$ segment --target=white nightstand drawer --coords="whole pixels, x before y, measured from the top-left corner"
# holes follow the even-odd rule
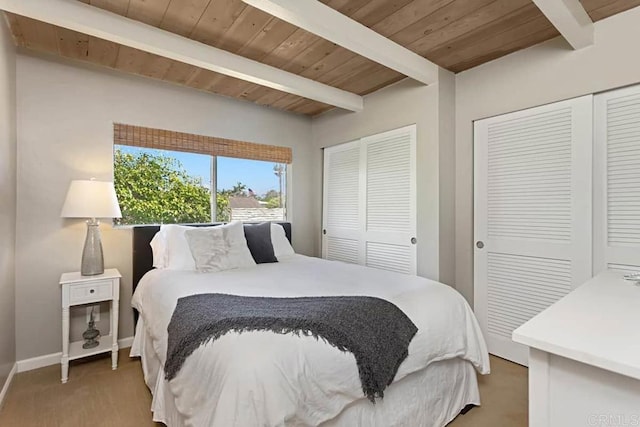
[[[101,280],[99,281],[89,282],[70,286],[69,293],[69,301],[71,305],[78,304],[90,303],[90,302],[107,300],[112,298],[113,290],[113,280]]]

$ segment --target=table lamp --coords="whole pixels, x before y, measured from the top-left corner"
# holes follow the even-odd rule
[[[121,218],[121,212],[113,183],[93,180],[75,180],[71,181],[61,213],[62,218],[87,218],[87,233],[82,255],[81,275],[86,276],[104,274],[104,263],[98,218]]]

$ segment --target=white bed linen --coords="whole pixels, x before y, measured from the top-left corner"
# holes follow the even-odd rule
[[[260,264],[255,267],[207,274],[187,271],[160,270],[149,272],[141,281],[131,302],[140,312],[155,353],[163,366],[166,356],[167,326],[179,297],[201,293],[216,292],[253,296],[369,295],[383,298],[394,303],[408,315],[419,329],[409,348],[409,356],[400,367],[394,382],[437,361],[458,358],[469,361],[481,373],[489,373],[488,353],[475,317],[464,299],[452,288],[427,279],[297,255],[278,264]],[[334,418],[348,406],[361,399],[363,394],[354,357],[314,338],[275,334],[268,332],[249,332],[241,334],[231,333],[198,349],[187,359],[179,373],[168,385],[176,408],[186,425],[203,426],[244,426],[317,425]]]
[[[455,418],[467,404],[480,405],[480,399],[475,369],[471,363],[459,358],[455,358],[433,363],[423,370],[411,374],[389,386],[385,398],[374,405],[364,397],[347,406],[339,415],[322,424],[318,427],[426,427],[443,426]],[[153,420],[171,427],[181,427],[186,425],[183,417],[177,410],[159,358],[155,353],[150,337],[147,333],[142,318],[137,325],[135,337],[131,350],[131,357],[140,357],[146,382],[153,395],[152,406]]]

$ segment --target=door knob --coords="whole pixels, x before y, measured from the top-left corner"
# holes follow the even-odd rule
[[[412,237],[410,241],[411,241],[411,244],[415,245],[417,243],[417,239],[416,237]]]
[[[322,232],[323,235],[326,235],[327,234],[327,230],[325,229],[323,229]]]
[[[480,241],[478,241],[476,242],[476,246],[479,250],[480,249],[484,248],[484,242]]]

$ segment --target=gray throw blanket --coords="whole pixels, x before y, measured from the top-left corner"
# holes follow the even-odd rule
[[[385,387],[392,382],[400,365],[408,355],[408,345],[418,330],[411,320],[395,305],[380,298],[361,296],[337,296],[286,298],[248,297],[215,293],[188,296],[179,299],[168,327],[168,344],[165,368],[165,376],[168,381],[176,376],[187,357],[203,344],[217,339],[231,331],[240,333],[246,331],[270,331],[281,334],[290,333],[320,338],[343,352],[349,351],[355,356],[364,394],[374,403],[376,397],[382,398]]]

